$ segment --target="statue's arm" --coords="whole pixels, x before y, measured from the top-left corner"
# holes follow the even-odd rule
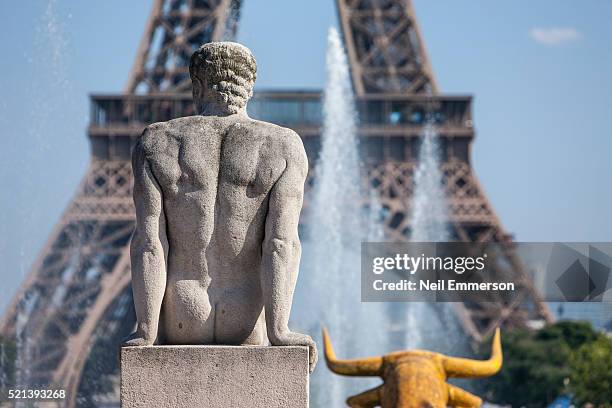
[[[284,171],[274,185],[270,193],[265,228],[265,237],[262,249],[262,282],[267,330],[268,337],[272,345],[301,345],[310,347],[310,362],[312,371],[316,362],[316,345],[310,336],[302,334],[291,332],[288,325],[294,291],[299,269],[301,249],[298,233],[299,218],[303,200],[304,185],[308,170],[307,158],[301,141],[297,135],[292,132]]]
[[[134,148],[132,156],[132,165],[134,177],[134,188],[133,192],[136,214],[136,227],[131,243],[130,251],[132,271],[132,286],[137,319],[137,331],[128,338],[126,345],[150,345],[154,343],[157,336],[160,312],[166,284],[166,262],[168,246],[166,234],[166,224],[163,208],[162,192],[152,172],[150,164],[147,159],[140,139]],[[144,138],[149,130],[145,130]]]

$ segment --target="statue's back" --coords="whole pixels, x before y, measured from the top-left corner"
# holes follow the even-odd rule
[[[263,307],[260,283],[261,247],[264,237],[268,194],[282,173],[291,157],[286,139],[292,137],[287,129],[243,117],[215,117],[193,116],[151,126],[143,137],[142,143],[162,192],[169,244],[166,294],[163,306],[166,333],[173,343],[217,342],[220,335],[226,338],[240,338],[242,342],[250,342],[248,328],[257,325]],[[236,313],[249,319],[235,319]],[[226,296],[229,290],[234,296]]]

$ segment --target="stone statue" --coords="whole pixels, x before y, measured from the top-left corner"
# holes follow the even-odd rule
[[[502,352],[499,328],[495,332],[490,360],[483,361],[449,357],[437,353],[418,350],[410,350],[391,353],[384,356],[350,360],[341,360],[337,359],[325,328],[323,333],[326,363],[334,373],[350,376],[377,376],[382,377],[384,384],[349,398],[346,403],[353,408],[369,408],[379,406],[383,408],[446,408],[447,406],[461,408],[479,408],[483,401],[478,397],[456,386],[446,383],[446,378],[479,378],[495,375],[502,367]]]
[[[298,225],[308,167],[307,158],[300,137],[292,130],[249,118],[246,111],[256,77],[256,61],[248,48],[234,42],[215,42],[203,45],[192,56],[189,69],[193,85],[193,96],[198,115],[152,124],[145,129],[133,150],[134,195],[137,223],[131,246],[132,284],[138,324],[136,331],[126,341],[125,346],[161,344],[183,345],[289,345],[309,347],[311,372],[316,362],[316,346],[310,336],[289,331],[288,324],[301,253]]]

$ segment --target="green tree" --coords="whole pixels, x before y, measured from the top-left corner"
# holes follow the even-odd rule
[[[591,327],[593,326],[588,322],[561,321],[555,324],[547,326],[536,332],[535,337],[536,340],[545,340],[558,339],[563,341],[569,345],[569,347],[575,350],[582,345],[597,340],[601,335]]]
[[[529,408],[544,407],[551,403],[557,396],[573,392],[577,401],[597,401],[590,393],[586,399],[582,395],[592,389],[601,390],[601,385],[610,384],[611,370],[601,363],[597,365],[590,364],[591,361],[583,357],[583,370],[593,370],[589,377],[598,383],[590,388],[583,384],[579,394],[574,387],[579,387],[580,381],[575,384],[573,380],[574,366],[569,363],[574,361],[574,354],[583,347],[599,342],[603,336],[596,332],[589,323],[564,321],[533,331],[524,329],[502,332],[502,340],[504,352],[504,364],[499,374],[481,382],[483,396],[493,402],[514,407],[525,407]],[[488,354],[488,345],[482,350],[484,355]],[[573,385],[571,389],[566,386],[568,382]],[[602,381],[607,375],[608,381]]]
[[[612,408],[612,340],[601,336],[597,340],[583,344],[572,356],[570,360],[570,380],[569,387],[575,401],[579,406],[583,406],[587,404],[592,404],[596,407],[603,408]]]
[[[485,398],[494,402],[515,407],[539,408],[547,405],[563,392],[564,382],[569,376],[567,364],[572,349],[560,338],[535,339],[535,334],[527,330],[516,330],[503,333],[502,338],[504,353],[504,361],[502,369],[499,374],[483,382]]]

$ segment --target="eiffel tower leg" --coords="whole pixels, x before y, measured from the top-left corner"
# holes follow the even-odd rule
[[[66,354],[54,373],[53,383],[63,383],[67,393],[68,406],[76,406],[76,400],[80,383],[82,379],[82,372],[94,342],[96,338],[94,334],[102,321],[108,309],[119,296],[129,288],[131,280],[129,254],[126,247],[121,258],[111,272],[100,281],[101,291],[82,324],[79,331],[68,339],[68,349],[72,351]]]
[[[131,190],[129,162],[99,162],[94,161],[79,189],[79,193],[69,206],[12,304],[2,326],[2,334],[15,338],[18,330],[23,330],[22,338],[26,340],[20,347],[26,384],[30,386],[49,387],[67,390],[68,406],[74,406],[83,368],[95,339],[94,332],[108,318],[106,314],[110,306],[129,286],[130,278],[128,245],[134,225],[129,194]],[[23,329],[17,327],[19,318],[26,322]],[[127,309],[123,318],[127,318],[129,314]],[[25,321],[20,314],[27,314]]]

